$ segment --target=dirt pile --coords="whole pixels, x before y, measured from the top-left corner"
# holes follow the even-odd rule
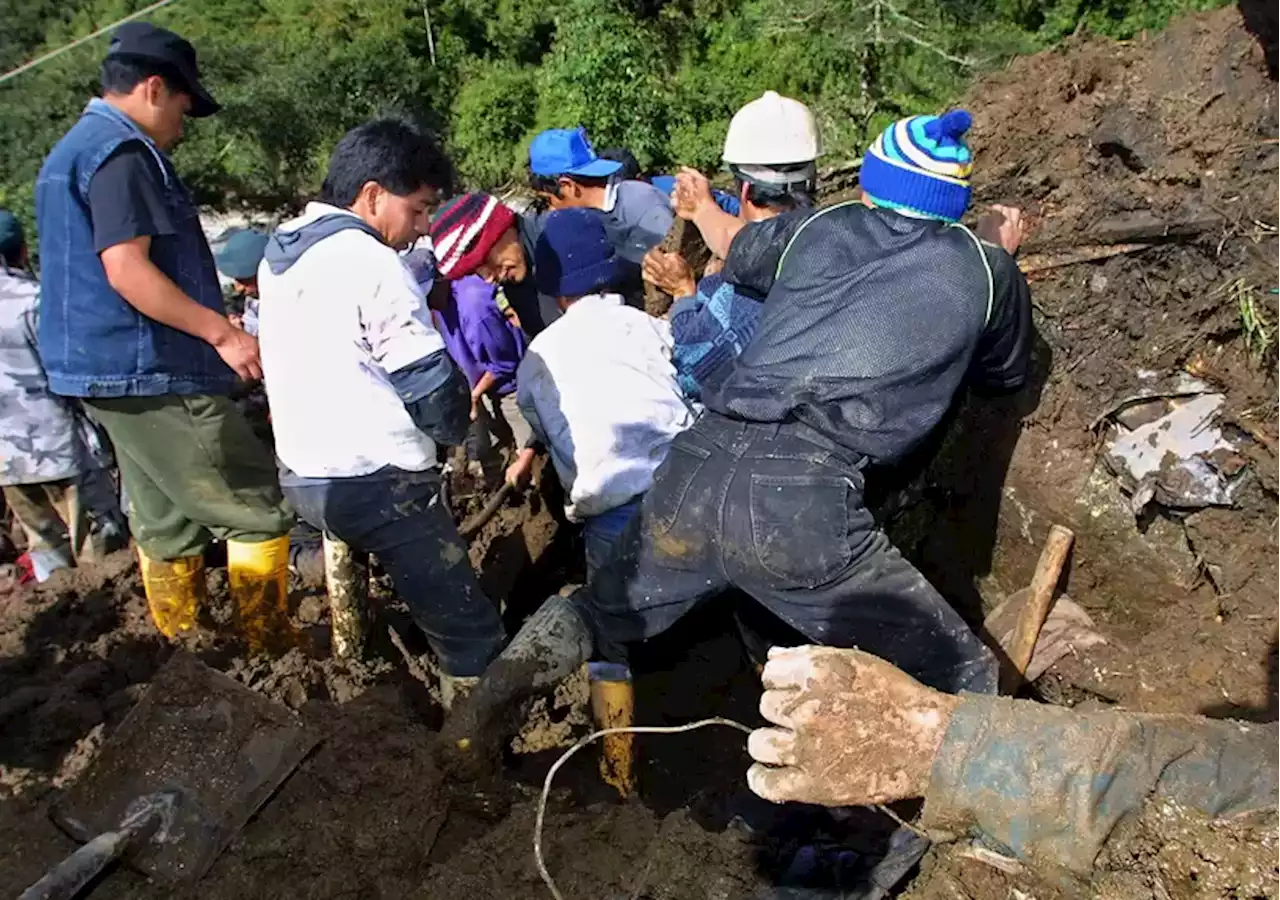
[[[1187,237],[1217,228],[1216,238],[1245,234],[1276,216],[1275,84],[1267,77],[1260,46],[1245,29],[1238,10],[1224,9],[1211,14],[1178,20],[1162,33],[1125,42],[1072,39],[1056,50],[1016,60],[1003,72],[986,79],[969,94],[968,104],[976,112],[972,139],[978,155],[978,200],[1019,199],[1037,216],[1038,225],[1027,249]]]
[[[1274,715],[1277,557],[1276,534],[1277,135],[1276,92],[1259,45],[1234,7],[1174,21],[1166,31],[1123,43],[1077,38],[1056,50],[1020,59],[974,86],[965,103],[975,113],[976,202],[1023,205],[1035,227],[1020,259],[1031,280],[1037,332],[1032,390],[1017,398],[969,403],[892,530],[930,577],[972,615],[1027,583],[1050,522],[1066,524],[1079,534],[1065,588],[1097,621],[1110,645],[1062,665],[1059,674],[1091,696],[1153,710]],[[1233,486],[1223,505],[1149,503],[1099,460],[1131,413],[1155,418],[1198,392],[1222,399],[1210,424],[1229,448],[1198,461]]]

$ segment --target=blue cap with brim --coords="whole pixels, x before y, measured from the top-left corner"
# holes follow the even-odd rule
[[[256,276],[268,242],[268,234],[255,229],[243,229],[233,233],[225,242],[222,248],[215,256],[215,262],[218,269],[225,277],[238,281],[246,281]]]
[[[576,129],[552,129],[541,132],[534,138],[529,151],[529,166],[533,175],[546,176],[570,175],[591,178],[605,178],[616,174],[623,166],[619,162],[602,159],[596,154],[584,129],[580,127]]]

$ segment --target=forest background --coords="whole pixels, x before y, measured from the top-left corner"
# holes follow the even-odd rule
[[[977,76],[1018,54],[1047,49],[1083,31],[1123,39],[1162,25],[1174,14],[1222,5],[1222,0],[177,0],[145,17],[182,34],[196,45],[205,82],[224,106],[222,114],[192,124],[174,160],[202,203],[221,208],[291,208],[316,190],[332,145],[345,130],[377,113],[411,116],[438,131],[450,150],[463,184],[493,189],[520,179],[529,140],[543,128],[585,125],[597,147],[626,146],[650,172],[685,165],[716,169],[727,123],[738,106],[769,88],[806,101],[820,117],[829,165],[856,160],[869,138],[894,117],[943,109]],[[34,179],[43,158],[97,89],[97,65],[109,41],[105,34],[0,84],[0,202],[32,225]],[[0,0],[0,74],[135,12],[150,0]]]

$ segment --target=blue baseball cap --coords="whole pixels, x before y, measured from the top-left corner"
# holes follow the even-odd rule
[[[574,175],[593,178],[604,178],[616,174],[622,167],[621,163],[600,158],[596,153],[584,129],[580,127],[576,129],[550,129],[542,132],[534,138],[529,151],[529,166],[532,174],[542,176]]]

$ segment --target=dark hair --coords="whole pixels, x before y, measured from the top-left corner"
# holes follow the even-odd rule
[[[560,196],[559,176],[552,176],[531,174],[529,178],[529,183],[530,189],[539,194],[549,194],[556,197]]]
[[[340,139],[331,156],[319,200],[345,209],[354,203],[362,187],[371,180],[397,196],[406,196],[428,185],[447,193],[453,184],[453,172],[449,161],[431,134],[403,120],[387,118],[373,120],[350,130]]]
[[[99,74],[100,85],[104,94],[129,94],[142,82],[153,76],[161,77],[171,92],[189,92],[184,83],[173,68],[155,60],[133,57],[107,57],[101,64]]]
[[[541,175],[531,174],[529,178],[529,186],[534,192],[550,194],[559,198],[561,191],[559,180],[565,178],[585,187],[607,187],[610,181],[609,177],[585,177],[571,174],[553,175]]]
[[[638,161],[628,148],[620,147],[611,147],[598,152],[599,158],[621,163],[622,167],[617,174],[621,180],[635,180],[641,177],[641,167]]]
[[[744,183],[748,188],[746,200],[754,206],[786,212],[800,208],[811,208],[814,204],[814,193],[816,186],[813,179],[800,177],[796,181],[786,184],[772,184],[752,179],[744,174],[735,167],[731,166],[731,172],[735,175],[736,191],[740,195]],[[792,167],[779,167],[774,170],[781,174],[794,171],[799,175],[809,168],[809,163]]]

